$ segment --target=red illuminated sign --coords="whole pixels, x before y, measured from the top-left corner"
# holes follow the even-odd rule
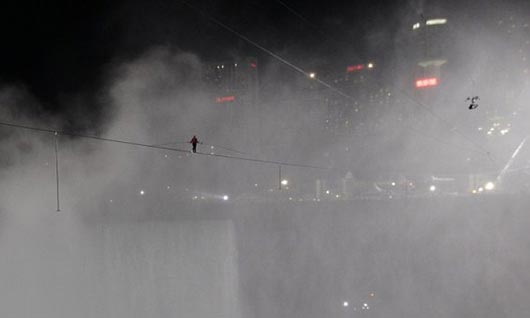
[[[437,86],[438,84],[438,79],[435,77],[431,77],[433,78],[421,78],[416,80],[415,84],[416,88],[423,88]]]
[[[229,96],[225,96],[217,97],[216,99],[216,103],[220,103],[231,102],[235,100],[235,96],[231,95]]]
[[[358,71],[364,69],[364,65],[363,64],[360,64],[356,65],[352,65],[347,67],[346,71],[349,72],[353,72]]]
[[[257,64],[255,63],[250,63],[250,67],[255,68],[257,67]]]

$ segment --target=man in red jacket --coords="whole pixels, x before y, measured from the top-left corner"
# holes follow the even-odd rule
[[[192,145],[192,152],[195,153],[196,153],[197,144],[199,143],[199,142],[196,136],[194,135],[192,139],[191,139],[189,143],[193,144]]]

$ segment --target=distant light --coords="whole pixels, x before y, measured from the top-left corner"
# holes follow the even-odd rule
[[[258,187],[258,186],[257,182],[255,185],[254,183],[254,187]]]
[[[484,188],[480,187],[478,190],[478,192],[483,192],[484,190]]]
[[[347,66],[346,70],[349,74],[349,72],[353,72],[358,71],[364,69],[364,65],[362,64],[359,64],[355,65]]]
[[[477,190],[473,189],[472,192],[474,194],[478,193],[477,192]]]
[[[326,194],[330,194],[330,190],[326,190]]]
[[[443,18],[438,18],[440,19],[431,19],[426,21],[426,25],[442,25],[447,23],[447,19]]]
[[[313,79],[316,77],[316,73],[312,72],[310,74],[309,72],[309,76],[312,80]]]
[[[431,185],[429,189],[431,192],[437,191],[436,190],[436,186],[435,185]]]
[[[193,199],[193,200],[197,200],[198,198],[198,196],[194,196]]]
[[[287,183],[289,183],[287,179],[283,179],[282,181],[281,179],[281,185],[285,186],[289,184]]]
[[[394,186],[397,184],[394,182],[392,182],[391,185]]]
[[[336,194],[336,198],[340,198],[340,195],[338,194]]]
[[[374,294],[373,292],[368,295],[371,297],[375,297],[375,292]]]
[[[370,69],[374,68],[374,64],[370,62],[370,63],[367,64],[367,68]]]
[[[415,84],[416,88],[423,88],[437,86],[438,84],[438,78],[434,77],[430,77],[432,78],[420,78],[416,80]]]
[[[172,188],[171,187],[169,184],[167,187],[168,190]]]
[[[492,182],[487,182],[484,187],[485,189],[485,190],[489,191],[494,190],[495,186],[496,185]]]
[[[140,192],[140,195],[144,195],[145,193],[145,191],[144,190],[140,190],[139,194]]]
[[[229,196],[227,195],[225,195],[221,198],[225,201],[228,201],[229,200]]]
[[[419,28],[421,27],[419,26],[421,26],[419,22],[417,23],[415,23],[412,27],[413,30],[415,30]]]
[[[349,305],[350,304],[346,301],[343,302],[343,307],[348,307]]]
[[[230,95],[228,96],[222,96],[218,97],[215,99],[216,103],[222,103],[235,101],[236,97],[234,95]]]
[[[250,67],[253,68],[257,68],[257,64],[255,63],[250,63]]]

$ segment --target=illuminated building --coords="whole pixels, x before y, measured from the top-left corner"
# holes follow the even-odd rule
[[[237,103],[248,107],[254,104],[257,98],[258,82],[258,64],[256,58],[244,58],[246,59],[211,63],[205,66],[203,74],[203,82],[210,93],[212,102],[219,104],[230,103]]]
[[[448,19],[444,17],[425,18],[421,15],[421,20],[414,23],[411,27],[409,31],[411,35],[410,40],[410,49],[409,53],[413,60],[414,64],[414,84],[416,89],[426,89],[436,87],[443,79],[442,68],[448,61],[447,57],[450,53],[451,37],[449,31]]]

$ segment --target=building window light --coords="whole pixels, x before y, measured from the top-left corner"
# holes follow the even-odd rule
[[[431,19],[426,21],[426,25],[442,25],[447,23],[447,19],[442,18],[440,19]]]
[[[418,22],[419,23],[415,23],[412,27],[413,30],[419,29],[420,27],[420,23]]]

